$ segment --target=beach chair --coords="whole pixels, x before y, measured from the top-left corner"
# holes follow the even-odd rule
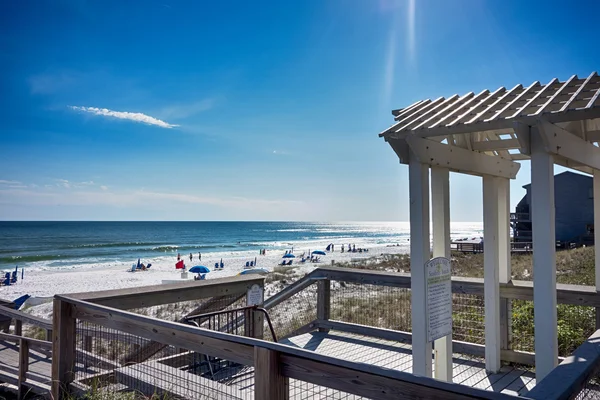
[[[130,272],[136,272],[137,268],[137,265],[136,264],[132,264],[132,266]]]
[[[249,268],[250,266],[250,262],[247,261],[245,265],[245,268]]]
[[[254,261],[250,261],[250,267],[254,267]]]
[[[11,284],[14,283],[16,283],[18,278],[17,277],[17,271],[13,271],[11,275]]]
[[[214,268],[217,269],[219,269],[219,263],[218,262],[214,264]]]
[[[11,283],[10,274],[8,271],[5,275],[3,282],[2,280],[2,285],[9,286]]]
[[[222,261],[220,264],[220,269],[223,269],[224,268],[224,264]]]
[[[292,264],[293,260],[289,260],[288,264],[286,265],[291,266]]]

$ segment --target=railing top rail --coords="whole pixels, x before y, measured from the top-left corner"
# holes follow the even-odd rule
[[[47,330],[52,328],[52,321],[50,320],[35,316],[25,312],[2,306],[0,306],[0,315],[8,316],[16,320],[19,320],[28,324],[34,325],[42,328]]]
[[[349,361],[282,344],[204,329],[185,324],[157,319],[126,311],[88,302],[80,299],[70,298],[65,295],[55,295],[55,301],[65,302],[74,306],[73,317],[89,321],[100,325],[168,344],[184,347],[189,350],[227,359],[253,366],[254,358],[254,347],[260,347],[279,352],[286,359],[284,369],[289,377],[302,379],[310,381],[310,373],[297,365],[301,360],[312,361],[322,365],[330,365],[334,368],[343,368],[361,373],[362,378],[367,380],[369,384],[381,384],[381,379],[393,379],[399,387],[411,387],[413,392],[416,385],[433,394],[432,398],[462,398],[466,396],[482,399],[509,399],[513,397],[456,384],[449,383],[377,366]],[[349,381],[347,391],[352,392],[352,386]],[[200,335],[203,340],[197,340]]]
[[[81,293],[76,293],[65,295],[71,298],[85,300],[91,302],[121,309],[146,307],[183,301],[187,301],[226,295],[243,293],[254,284],[264,284],[264,278],[257,275],[244,275],[206,280],[189,281],[178,283],[136,287],[121,289]]]
[[[578,347],[572,355],[568,357],[555,368],[529,392],[528,396],[533,399],[564,400],[575,398],[582,388],[587,380],[600,370],[600,330],[597,330],[594,334],[587,339],[582,345]]]
[[[52,350],[52,342],[21,336],[4,333],[0,333],[0,340],[3,340],[11,342],[18,343],[22,340],[27,342],[30,348],[39,348],[45,350]]]

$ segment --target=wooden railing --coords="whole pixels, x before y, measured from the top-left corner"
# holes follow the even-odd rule
[[[30,349],[34,349],[49,352],[52,348],[52,343],[48,341],[44,341],[5,333],[0,333],[0,340],[8,342],[12,342],[17,344],[19,352],[19,362],[16,377],[9,371],[4,371],[0,372],[2,379],[18,386],[18,399],[24,399],[30,387],[35,387],[40,392],[49,391],[50,387],[49,382],[45,384],[32,380],[27,380],[27,374],[29,371],[29,355]]]
[[[570,356],[563,361],[529,392],[528,396],[533,399],[540,400],[566,400],[580,398],[579,395],[589,381],[594,378],[597,380],[600,369],[600,329],[591,336]],[[590,388],[593,392],[589,397],[595,399],[600,397],[600,387],[597,381],[592,384],[596,387]]]
[[[360,396],[382,399],[413,399],[418,398],[441,399],[510,399],[515,397],[440,381],[429,378],[366,364],[347,361],[298,348],[253,338],[232,335],[200,328],[189,325],[157,319],[65,296],[56,295],[54,302],[55,313],[54,328],[53,371],[53,398],[65,398],[65,390],[72,381],[75,361],[75,333],[76,319],[102,326],[213,357],[217,357],[246,365],[254,366],[254,398],[267,400],[286,399],[289,392],[289,380],[294,379]]]
[[[339,330],[368,335],[388,339],[392,337],[410,343],[413,335],[409,332],[402,332],[337,321],[329,321],[331,309],[331,296],[330,281],[336,281],[411,289],[411,274],[332,267],[320,267],[274,296],[266,300],[264,307],[269,310],[314,284],[318,284],[317,301],[317,320],[313,321],[287,336],[293,335],[316,329],[332,329],[333,324]],[[509,305],[508,301],[501,301],[501,306],[505,309],[501,313],[501,335],[502,341],[501,360],[534,366],[536,357],[532,352],[518,351],[510,348],[511,322]],[[563,284],[557,284],[557,303],[593,307],[600,310],[600,295],[596,292],[595,287]],[[500,292],[501,300],[524,300],[533,301],[533,282],[514,280],[506,284],[500,284]],[[484,284],[482,278],[452,277],[452,293],[484,296]],[[484,345],[453,340],[453,348],[454,352],[483,357],[485,352]],[[600,326],[599,313],[596,313],[596,326]]]
[[[52,336],[52,321],[29,314],[21,311],[6,307],[0,305],[0,315],[12,318],[15,322],[15,335],[20,336],[22,335],[22,327],[23,323],[32,325],[40,328],[45,331],[45,336],[47,341],[50,341]]]

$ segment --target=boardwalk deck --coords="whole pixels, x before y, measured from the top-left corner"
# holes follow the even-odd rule
[[[243,366],[233,363],[209,375],[205,368],[202,376],[177,368],[180,364],[173,363],[172,356],[163,360],[153,361],[120,368],[115,371],[117,381],[148,396],[155,394],[179,398],[254,399],[254,372],[252,366]],[[410,345],[393,341],[334,331],[328,332],[313,332],[282,340],[280,343],[351,361],[361,362],[406,372],[412,372],[412,350]],[[456,354],[454,358],[454,382],[495,392],[500,392],[513,395],[525,395],[535,384],[535,377],[531,371],[504,366],[498,374],[490,374],[486,372],[483,360]],[[290,379],[290,399],[340,399],[357,400],[361,397],[301,381]]]

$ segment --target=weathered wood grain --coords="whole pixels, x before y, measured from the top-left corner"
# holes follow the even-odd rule
[[[568,357],[554,369],[529,392],[528,396],[534,399],[560,400],[573,398],[582,388],[585,383],[591,376],[597,372],[600,361],[600,330],[597,330],[594,334],[587,339],[572,355]]]
[[[275,351],[259,347],[255,347],[254,359],[255,387],[255,391],[254,395],[256,399],[273,400],[285,400],[289,399],[289,378],[283,375],[279,359],[279,354]]]
[[[244,293],[254,284],[264,285],[264,278],[256,275],[246,275],[230,277],[159,285],[93,292],[64,295],[71,298],[86,300],[90,302],[120,309],[128,309],[148,307],[152,306],[221,296],[234,295]]]

